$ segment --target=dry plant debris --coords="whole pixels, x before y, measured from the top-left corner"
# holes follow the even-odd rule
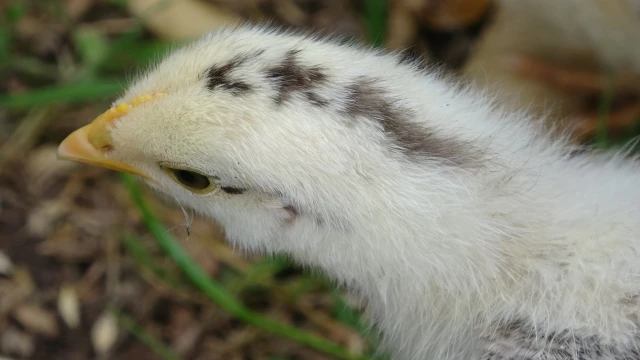
[[[0,279],[0,330],[3,345],[0,354],[22,358],[87,358],[102,355],[123,360],[140,356],[154,358],[153,351],[142,345],[116,321],[109,309],[115,306],[128,314],[144,329],[186,359],[248,358],[266,359],[271,356],[322,359],[331,358],[288,340],[279,338],[247,326],[222,311],[188,285],[181,273],[158,250],[115,173],[83,166],[68,166],[66,162],[50,161],[56,148],[50,146],[40,146],[21,157],[12,159],[0,174],[0,211],[11,216],[2,216],[0,241],[6,272]],[[254,273],[262,259],[244,257],[226,246],[216,225],[202,219],[194,219],[191,236],[183,244],[190,254],[209,275],[223,281],[253,310],[313,332],[360,352],[367,350],[366,343],[356,330],[337,321],[331,316],[337,310],[334,296],[323,283],[301,275],[295,268],[284,267],[276,273]],[[124,228],[134,230],[154,260],[175,283],[168,282],[138,265],[124,248],[119,230]],[[165,206],[150,196],[158,213],[178,239],[186,239],[182,210]]]
[[[594,68],[579,68],[560,64],[530,56],[515,56],[505,61],[514,73],[570,94],[579,99],[580,108],[570,123],[574,128],[573,132],[584,141],[595,137],[600,128],[602,99],[606,96],[610,97],[606,111],[607,129],[610,134],[622,133],[637,125],[640,121],[640,74],[628,71],[608,74],[602,69]]]
[[[212,4],[207,4],[197,0],[184,0],[167,2],[163,0],[129,0],[127,5],[131,13],[142,19],[145,25],[151,29],[157,35],[170,40],[185,40],[194,38],[204,33],[215,30],[223,26],[232,26],[239,23],[243,20],[226,9]],[[184,19],[190,19],[185,22]]]
[[[185,359],[328,359],[327,355],[245,325],[227,314],[194,289],[159,250],[114,172],[55,160],[55,145],[66,135],[104,110],[115,93],[113,82],[99,82],[107,95],[97,100],[65,102],[32,101],[31,110],[0,108],[0,358],[25,359],[84,359],[98,357],[124,359],[159,359],[158,351],[142,342],[109,308],[127,315],[147,335],[161,342],[172,355]],[[26,2],[12,11],[10,42],[3,46],[4,27],[0,25],[0,94],[27,94],[34,89],[63,89],[46,95],[58,99],[73,99],[98,86],[71,89],[81,79],[90,83],[97,78],[116,76],[115,83],[149,63],[168,46],[161,39],[185,39],[234,21],[269,21],[283,26],[334,33],[367,40],[363,0],[176,0],[162,12],[146,13],[144,9],[153,0],[68,0],[57,2]],[[154,210],[200,266],[251,309],[328,338],[359,354],[370,350],[365,336],[357,330],[356,321],[343,305],[350,299],[338,297],[324,281],[282,262],[239,254],[225,244],[221,230],[208,221],[195,218],[187,241],[183,211],[165,205],[150,195]],[[473,54],[475,40],[490,22],[495,1],[447,0],[390,0],[387,47],[394,49],[410,48],[416,56],[457,68]],[[598,95],[606,86],[600,70],[578,70],[522,56],[512,70],[522,76],[574,94],[586,104],[575,116],[584,118],[584,132],[592,134]],[[637,75],[614,75],[613,129],[627,127],[640,110]],[[122,229],[127,229],[141,239],[137,246],[150,256],[138,258],[123,240]],[[160,272],[140,265],[141,261],[152,262]]]
[[[389,49],[398,50],[413,49],[428,63],[443,63],[452,68],[457,69],[464,63],[471,54],[475,42],[490,22],[493,8],[495,4],[493,0],[395,0],[390,2],[388,31],[386,45]]]

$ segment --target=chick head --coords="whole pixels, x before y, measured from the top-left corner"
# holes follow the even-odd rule
[[[288,250],[293,244],[277,244],[289,238],[298,239],[320,228],[344,229],[359,202],[375,199],[363,185],[363,181],[372,183],[382,164],[379,144],[385,136],[375,125],[350,121],[348,112],[367,111],[355,107],[354,88],[347,86],[345,78],[350,69],[331,64],[347,64],[355,56],[350,50],[328,42],[319,42],[300,36],[252,29],[241,31],[228,30],[209,35],[174,52],[129,87],[110,109],[65,139],[59,148],[59,157],[138,175],[157,191],[187,207],[217,220],[225,229],[228,236],[249,247],[263,247],[268,242],[268,250]],[[358,74],[348,74],[354,80]]]

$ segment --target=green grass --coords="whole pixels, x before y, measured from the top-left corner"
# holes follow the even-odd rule
[[[51,104],[71,105],[113,98],[120,94],[126,84],[127,74],[132,74],[152,63],[176,44],[143,38],[142,26],[138,26],[126,33],[114,38],[109,38],[94,29],[83,27],[74,28],[71,39],[78,56],[74,65],[78,70],[73,74],[64,74],[35,58],[13,52],[14,33],[13,26],[27,11],[20,2],[16,2],[3,14],[4,20],[0,26],[0,71],[9,70],[29,79],[49,80],[49,84],[24,93],[0,95],[0,107],[18,111]],[[129,175],[123,175],[123,180],[154,239],[166,255],[188,280],[188,285],[158,262],[134,235],[124,232],[123,241],[125,249],[142,271],[148,271],[173,289],[179,291],[189,288],[203,294],[225,311],[243,321],[264,331],[290,339],[341,359],[367,358],[357,356],[335,343],[318,336],[279,322],[252,311],[241,303],[236,297],[242,290],[259,285],[290,264],[287,260],[279,257],[266,259],[253,265],[246,275],[242,276],[231,271],[225,273],[219,281],[212,279],[194,262],[154,215],[143,199],[134,180]],[[366,0],[365,7],[368,36],[374,46],[380,47],[384,44],[387,22],[387,0]],[[125,314],[114,310],[120,324],[147,345],[163,359],[180,359],[177,355]],[[350,308],[338,293],[334,291],[334,318],[346,326],[366,334],[358,312]],[[613,93],[610,89],[603,93],[600,111],[600,130],[596,143],[602,147],[614,146],[605,131]],[[300,277],[291,290],[294,297],[302,295],[319,284],[327,285],[310,275]],[[365,335],[371,344],[376,341],[372,336]],[[123,5],[125,0],[111,0]]]
[[[612,79],[612,75],[608,74],[606,77],[606,85],[600,99],[598,109],[598,129],[596,134],[595,143],[596,147],[605,148],[609,147],[608,128],[608,124],[614,93]]]
[[[76,82],[69,84],[47,86],[25,93],[12,94],[0,96],[0,107],[11,108],[30,108],[36,106],[55,104],[70,104],[87,102],[88,101],[114,97],[123,90],[123,86],[121,82],[116,80],[98,79]]]
[[[6,71],[11,71],[27,78],[40,80],[45,79],[56,80],[53,84],[38,87],[30,91],[13,94],[0,94],[0,107],[11,109],[21,109],[48,104],[76,104],[112,98],[120,94],[127,83],[127,78],[150,65],[176,44],[163,41],[152,41],[143,39],[143,29],[141,24],[115,38],[111,39],[95,29],[87,26],[78,26],[72,30],[71,39],[78,56],[73,65],[75,71],[71,75],[62,73],[59,69],[28,55],[13,52],[12,48],[17,40],[14,37],[16,22],[28,11],[21,2],[13,2],[2,15],[6,20],[0,26],[0,74]]]
[[[365,16],[369,41],[376,47],[380,47],[384,45],[387,26],[387,0],[365,0]]]
[[[341,359],[364,359],[364,357],[354,355],[339,345],[320,337],[297,328],[270,319],[250,310],[230,295],[223,285],[212,279],[203,271],[170,234],[163,225],[154,215],[144,201],[135,181],[131,175],[122,174],[123,181],[129,191],[131,197],[138,209],[142,214],[144,222],[166,255],[170,257],[193,284],[226,312],[249,324],[274,334],[288,338],[310,347]]]
[[[25,2],[16,1],[7,7],[0,26],[0,74],[8,71],[34,83],[30,91],[0,95],[0,106],[18,114],[43,106],[54,105],[70,107],[85,103],[109,101],[119,95],[126,86],[128,78],[154,62],[170,49],[178,44],[145,38],[141,23],[117,37],[109,37],[94,28],[83,26],[73,27],[70,39],[75,50],[71,74],[30,54],[16,51],[15,24],[30,11]],[[143,201],[132,180],[125,176],[124,181],[130,189],[132,197],[143,214],[146,224],[165,253],[192,283],[187,285],[171,271],[157,261],[134,235],[128,232],[123,233],[123,245],[130,257],[139,267],[141,271],[146,271],[176,291],[183,291],[189,287],[204,294],[225,311],[245,322],[263,330],[288,338],[341,359],[366,358],[354,355],[336,343],[294,327],[278,322],[251,311],[234,297],[245,289],[258,287],[290,264],[286,259],[275,257],[253,264],[246,276],[230,271],[223,273],[228,279],[225,283],[215,281],[207,276],[185,252],[157,220]],[[120,324],[152,349],[163,359],[179,359],[177,355],[148,333],[125,314],[114,310]],[[381,45],[383,41],[385,21],[385,6],[383,0],[368,2],[367,14],[370,32],[374,44]],[[293,298],[304,295],[311,290],[329,287],[323,279],[308,274],[297,278],[287,290]],[[361,329],[359,314],[348,307],[336,292],[334,313],[337,320],[352,328]],[[51,3],[43,10],[51,12],[52,17],[63,19],[65,15],[58,4]],[[111,0],[124,8],[126,0]]]
[[[132,334],[143,343],[149,347],[154,353],[164,360],[181,360],[181,357],[177,354],[168,346],[147,331],[135,321],[135,320],[124,313],[114,308],[109,311],[114,315],[119,326],[130,332]]]
[[[597,148],[602,149],[627,148],[632,153],[640,153],[640,142],[637,141],[640,134],[640,115],[634,122],[625,133],[615,137],[611,137],[608,130],[608,124],[612,108],[612,104],[615,96],[615,92],[612,74],[607,74],[606,79],[606,85],[601,93],[598,104],[597,131],[592,144]]]

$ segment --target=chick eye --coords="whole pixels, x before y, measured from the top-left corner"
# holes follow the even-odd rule
[[[180,169],[167,168],[166,170],[171,176],[174,180],[186,188],[194,192],[201,193],[206,193],[216,188],[216,184],[209,177],[193,171],[188,170]]]
[[[188,187],[200,190],[207,188],[210,184],[209,179],[203,175],[191,171],[181,170],[174,170],[175,177],[179,182]]]

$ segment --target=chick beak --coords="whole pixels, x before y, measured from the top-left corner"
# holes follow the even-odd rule
[[[75,131],[62,141],[58,148],[57,155],[59,159],[68,160],[83,163],[141,176],[149,180],[148,176],[137,169],[125,163],[107,158],[104,151],[93,146],[89,141],[89,134],[91,127],[95,124],[91,123]]]

